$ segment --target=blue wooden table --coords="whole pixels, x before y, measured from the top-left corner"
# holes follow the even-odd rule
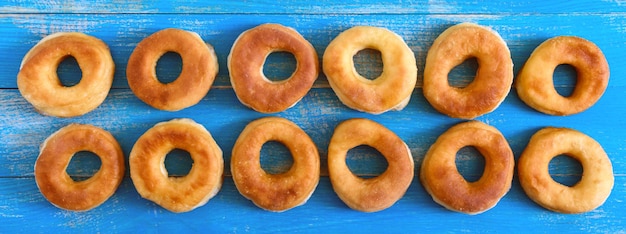
[[[168,4],[157,1],[69,1],[64,3],[26,0],[7,0],[0,3],[0,163],[0,232],[130,232],[136,230],[152,232],[180,230],[229,232],[328,231],[360,230],[370,232],[410,232],[415,231],[458,232],[526,231],[531,232],[626,232],[626,158],[626,132],[624,98],[626,93],[626,7],[622,1],[565,1],[558,3],[537,0],[468,2],[464,1],[359,1],[342,3],[332,0],[304,1],[172,1]],[[434,39],[447,28],[460,22],[472,22],[487,26],[500,33],[509,46],[516,74],[535,47],[548,38],[561,35],[577,35],[592,41],[602,49],[609,63],[611,74],[608,88],[598,103],[583,113],[565,117],[550,116],[537,112],[524,104],[513,89],[498,109],[476,119],[499,129],[507,139],[517,159],[534,133],[541,128],[551,126],[574,128],[592,137],[602,145],[612,161],[615,178],[613,191],[604,205],[588,213],[568,215],[549,211],[532,202],[524,193],[515,175],[512,188],[494,208],[480,215],[471,216],[450,211],[433,202],[419,182],[419,167],[428,148],[446,129],[465,120],[450,118],[434,110],[423,96],[421,83],[426,54]],[[282,213],[272,213],[258,208],[239,194],[230,175],[230,153],[236,139],[248,122],[269,115],[258,113],[244,106],[238,101],[230,84],[226,62],[232,44],[240,33],[259,24],[271,22],[293,27],[312,43],[321,58],[328,43],[341,32],[355,25],[368,25],[388,28],[403,37],[416,56],[419,81],[405,110],[376,115],[357,112],[341,104],[322,73],[302,101],[289,110],[275,114],[293,121],[312,137],[318,148],[322,162],[320,183],[307,204]],[[71,123],[93,124],[111,132],[121,144],[126,157],[139,136],[156,123],[180,117],[191,118],[205,126],[212,134],[224,153],[225,165],[224,185],[218,194],[205,205],[187,213],[172,213],[139,196],[129,177],[129,171],[115,194],[101,206],[86,212],[74,212],[58,209],[45,200],[35,185],[33,167],[43,140],[60,128]],[[44,36],[61,31],[79,31],[98,37],[109,45],[116,67],[113,86],[107,98],[99,108],[81,117],[61,118],[42,116],[17,91],[16,79],[22,56]],[[389,209],[374,213],[364,213],[348,209],[332,190],[326,165],[328,143],[335,126],[341,121],[357,117],[369,118],[382,124],[396,133],[408,144],[416,165],[416,175],[405,196]],[[195,31],[216,49],[220,70],[211,91],[195,106],[176,112],[159,111],[141,102],[128,87],[125,71],[130,54],[139,41],[158,30],[171,27]],[[376,151],[365,146],[349,151],[348,162],[352,171],[363,177],[375,176],[385,170],[386,163]],[[276,142],[263,147],[262,162],[264,169],[273,172],[285,171],[291,162],[286,149]],[[581,166],[566,157],[558,157],[550,163],[550,172],[557,181],[572,185],[580,178]],[[470,180],[479,178],[482,173],[482,159],[473,149],[463,149],[457,156],[457,164],[462,174]],[[295,67],[293,59],[283,53],[274,53],[267,60],[265,72],[270,77],[286,77]],[[88,155],[77,155],[67,170],[75,179],[87,178],[98,169],[99,161]],[[375,52],[366,51],[356,55],[357,67],[362,74],[374,78],[381,71],[380,58]],[[174,79],[180,71],[181,60],[174,54],[167,54],[159,62],[157,72],[162,80]],[[561,94],[571,92],[575,83],[575,72],[570,66],[558,66],[554,83]],[[166,165],[171,174],[184,175],[191,162],[186,152],[176,151],[167,156]],[[450,84],[462,86],[471,82],[477,63],[469,62],[452,71]],[[68,59],[60,65],[59,74],[64,84],[77,83],[81,74],[74,60]]]

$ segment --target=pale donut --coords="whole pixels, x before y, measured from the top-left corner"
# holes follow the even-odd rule
[[[477,121],[471,121],[458,124],[449,129],[438,138],[428,151],[422,163],[420,175],[421,182],[426,190],[432,197],[434,201],[450,210],[470,214],[477,214],[487,211],[496,205],[499,201],[510,189],[514,172],[514,157],[512,151],[503,135],[495,128]],[[462,148],[468,146],[474,146],[486,160],[483,174],[479,180],[474,182],[467,182],[457,169],[455,162],[457,152]]]
[[[569,36],[559,36],[547,40],[537,47],[530,56],[518,75],[515,83],[518,95],[526,104],[543,113],[554,115],[570,115],[582,112],[596,103],[603,94],[607,87],[610,73],[607,61],[602,52],[594,43],[579,37]],[[561,96],[555,89],[553,81],[553,74],[556,67],[561,64],[569,64],[576,68],[577,74],[577,82],[572,94],[567,97]]]
[[[408,104],[412,92],[417,81],[417,69],[415,57],[411,50],[400,36],[389,30],[382,28],[367,26],[356,26],[341,33],[327,46],[323,58],[323,70],[328,79],[330,85],[342,103],[353,109],[374,114],[379,114],[391,110],[401,110]],[[383,65],[383,70],[380,76],[373,80],[369,80],[358,73],[354,65],[353,56],[363,49],[372,49],[380,51]]]
[[[158,204],[164,208],[173,212],[187,212],[205,204],[218,192],[222,185],[224,164],[221,150],[207,130],[201,125],[190,119],[175,119],[170,121],[158,123],[141,136],[134,145],[130,154],[129,161],[131,178],[137,191],[141,196]],[[166,155],[174,149],[180,149],[189,152],[193,163],[189,173],[182,177],[169,177],[164,162]]]
[[[236,94],[241,103],[259,112],[266,113],[273,113],[283,111],[294,105],[306,95],[317,78],[319,71],[319,65],[317,53],[312,45],[294,29],[277,24],[263,24],[244,32],[237,38],[232,47],[228,59],[228,66],[231,83]],[[284,80],[275,82],[268,79],[263,73],[263,66],[268,55],[280,51],[285,51],[293,54],[297,63],[296,69],[290,77]]]
[[[539,131],[532,136],[528,145],[520,157],[518,165],[518,174],[522,187],[528,196],[534,201],[545,208],[554,211],[564,213],[581,213],[590,211],[602,205],[609,196],[614,184],[614,177],[611,162],[600,144],[585,134],[572,129],[547,127]],[[561,184],[553,180],[549,173],[549,162],[558,155],[566,155],[575,159],[580,162],[583,168],[583,173],[580,181],[572,187]]]
[[[382,125],[367,119],[350,119],[341,123],[336,127],[329,144],[328,157],[329,176],[334,190],[341,200],[352,209],[367,212],[375,212],[388,208],[403,196],[410,185],[414,175],[414,162],[408,146],[394,133]],[[388,162],[388,166],[385,172],[374,178],[361,178],[351,172],[346,163],[347,152],[351,149],[360,145],[367,145],[371,146],[380,152]]]
[[[143,39],[135,48],[128,61],[126,73],[129,85],[134,94],[142,101],[155,108],[168,111],[175,111],[195,105],[207,94],[218,72],[218,64],[215,52],[211,46],[205,43],[198,34],[180,29],[168,28],[159,31]],[[179,54],[182,60],[182,69],[180,75],[172,82],[165,84],[160,82],[156,76],[156,65],[159,58],[167,52],[175,52]]]
[[[424,95],[430,104],[438,111],[451,117],[458,118],[471,119],[490,112],[496,109],[509,93],[513,80],[513,65],[510,52],[504,40],[494,31],[486,27],[470,23],[461,23],[447,29],[437,37],[428,52],[425,65],[423,87]],[[451,87],[448,81],[448,74],[456,66],[473,57],[477,60],[479,66],[474,79],[468,86],[463,88]]]
[[[277,117],[265,117],[249,123],[241,133],[233,147],[231,161],[231,171],[236,187],[241,194],[262,209],[278,212],[284,211],[306,203],[318,184],[320,175],[320,162],[318,150],[309,136],[295,124],[288,120]],[[269,141],[276,141],[285,145],[289,150],[293,158],[293,164],[288,171],[280,174],[269,174],[262,169],[260,163],[260,152],[263,145]]]
[[[115,66],[108,47],[104,42],[94,37],[79,32],[65,32],[52,34],[44,38],[33,47],[23,58],[17,78],[18,89],[24,98],[33,105],[36,110],[42,114],[60,117],[71,117],[83,115],[98,107],[105,100],[112,84]],[[57,69],[60,63],[69,56],[75,58],[82,72],[80,83],[70,87],[64,86],[58,78]]]
[[[54,205],[60,208],[75,211],[84,211],[92,209],[105,202],[116,190],[122,181],[125,171],[124,156],[120,146],[114,137],[109,132],[91,125],[71,124],[62,128],[48,137],[41,146],[41,150],[35,164],[34,172],[37,185],[44,197]],[[80,151],[89,151],[100,157],[101,167],[93,176],[86,180],[77,182],[67,174],[66,169],[74,154]]]

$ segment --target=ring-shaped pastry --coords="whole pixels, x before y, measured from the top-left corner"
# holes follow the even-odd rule
[[[131,178],[138,193],[144,198],[152,201],[166,209],[176,213],[190,211],[207,203],[221,189],[224,165],[221,150],[207,130],[201,125],[190,119],[175,119],[170,121],[158,123],[143,134],[134,145],[129,156],[129,161]],[[175,149],[187,150],[193,161],[192,167],[186,176],[179,177],[169,177],[164,162],[168,153]]]
[[[500,37],[498,33],[486,27],[470,23],[461,23],[447,29],[437,37],[428,52],[425,65],[423,87],[424,95],[430,104],[438,111],[451,117],[458,118],[471,119],[490,112],[496,109],[509,93],[513,80],[513,65],[510,53],[505,41]],[[463,88],[449,86],[448,75],[451,70],[465,61],[465,60],[475,57],[479,65],[474,79],[470,84]]]
[[[514,172],[514,157],[511,149],[505,138],[496,128],[477,121],[472,121],[458,124],[449,129],[438,138],[428,151],[421,166],[420,178],[425,189],[432,197],[434,201],[450,210],[470,214],[478,214],[486,211],[495,206],[498,202],[510,189]],[[474,146],[486,160],[483,174],[479,180],[469,183],[458,171],[455,161],[457,152],[462,148],[468,146]]]
[[[410,185],[414,175],[414,163],[410,150],[403,140],[386,127],[368,119],[350,119],[341,123],[336,127],[329,144],[328,157],[329,176],[334,190],[341,200],[352,209],[367,212],[376,212],[390,207],[403,196]],[[379,151],[388,162],[388,167],[382,174],[373,178],[361,178],[351,172],[346,163],[347,154],[349,150],[360,145],[369,145]]]
[[[169,28],[158,31],[139,42],[129,58],[126,72],[128,83],[134,94],[145,103],[160,110],[175,111],[189,107],[198,103],[208,92],[218,72],[218,64],[216,55],[211,45],[205,43],[200,36],[196,33],[179,29]],[[158,59],[168,52],[174,52],[179,54],[182,60],[182,69],[180,74],[172,83],[161,83],[156,76],[156,66]]]
[[[110,133],[100,128],[91,125],[71,124],[62,128],[47,138],[42,145],[40,153],[36,161],[34,171],[37,186],[46,199],[59,208],[76,211],[84,211],[92,209],[105,202],[109,197],[113,195],[123,179],[125,170],[124,155],[118,142]],[[83,181],[75,181],[67,174],[66,169],[74,154],[80,151],[89,151],[96,155],[100,158],[101,165],[98,171],[91,177]]]
[[[266,117],[250,122],[241,133],[233,147],[231,161],[231,172],[236,186],[240,194],[251,201],[260,208],[271,211],[278,212],[284,211],[306,203],[314,191],[319,181],[320,173],[320,162],[318,150],[309,136],[295,124],[288,120],[278,117]],[[293,164],[288,171],[280,174],[270,174],[261,169],[260,158],[261,147],[268,141],[276,141],[285,145],[289,150],[293,158]]]
[[[581,213],[590,211],[602,205],[609,196],[614,184],[614,177],[611,162],[606,153],[598,142],[586,135],[573,129],[548,127],[539,131],[532,136],[528,145],[519,158],[518,167],[518,174],[521,185],[527,195],[534,201],[545,208],[554,211],[564,213]],[[558,155],[566,155],[575,159],[582,164],[583,172],[580,182],[570,187],[556,182],[549,173],[549,162]]]
[[[319,71],[319,65],[317,53],[312,45],[294,29],[277,24],[263,24],[244,32],[236,39],[228,57],[228,66],[231,83],[236,94],[241,103],[259,112],[266,113],[273,113],[283,111],[293,106],[306,95],[317,78]],[[279,81],[270,81],[263,73],[264,62],[270,53],[284,51],[293,54],[297,63],[296,69],[289,78]]]
[[[583,38],[571,36],[559,36],[547,40],[538,46],[529,57],[516,78],[515,85],[519,96],[526,104],[543,113],[554,115],[570,115],[582,112],[592,106],[600,99],[607,87],[610,73],[608,63],[601,50],[593,43]],[[576,84],[572,94],[566,97],[560,95],[554,87],[553,76],[556,67],[562,64],[568,64],[576,68],[577,75]]]
[[[351,108],[360,111],[375,114],[379,114],[391,110],[402,110],[408,103],[417,81],[417,69],[415,57],[412,51],[400,36],[389,30],[382,28],[367,26],[356,26],[342,32],[329,44],[324,53],[323,60],[323,69],[330,85],[342,103]],[[364,49],[372,49],[380,51],[383,65],[383,70],[380,76],[372,80],[366,78],[360,75],[355,67],[353,58],[355,54]]]
[[[104,42],[94,37],[78,32],[54,33],[44,38],[33,47],[24,57],[17,78],[18,89],[24,98],[41,114],[59,117],[71,117],[83,115],[98,107],[105,99],[112,85],[115,66],[108,47]],[[69,56],[75,58],[82,73],[81,82],[68,88],[62,84],[57,75],[57,69],[60,63]]]

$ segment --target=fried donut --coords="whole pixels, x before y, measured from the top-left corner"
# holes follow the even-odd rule
[[[572,129],[547,127],[539,131],[532,136],[528,145],[519,158],[518,173],[521,185],[527,195],[534,201],[545,208],[556,212],[567,213],[581,213],[590,211],[602,205],[610,194],[614,184],[614,177],[611,162],[601,145],[593,139],[582,133]],[[577,160],[582,164],[583,172],[581,179],[578,183],[570,187],[559,183],[553,180],[549,173],[549,163],[555,157],[564,154]]]
[[[328,157],[329,177],[334,190],[341,200],[352,209],[365,212],[376,212],[390,207],[403,196],[410,185],[414,175],[414,162],[408,146],[394,133],[382,125],[367,119],[350,119],[341,123],[336,127],[329,144]],[[346,163],[347,152],[352,148],[365,144],[373,147],[383,155],[388,163],[387,169],[380,175],[374,178],[361,178],[351,172]]]
[[[62,128],[47,138],[42,144],[40,153],[36,161],[34,171],[36,183],[40,191],[47,200],[59,208],[75,211],[86,211],[94,208],[105,202],[116,191],[122,180],[125,172],[124,155],[118,142],[110,133],[100,128],[91,125],[71,124]],[[66,169],[74,154],[80,151],[90,151],[100,158],[101,165],[99,170],[89,179],[82,181],[75,181],[67,174]]]
[[[312,45],[294,29],[277,24],[263,24],[244,32],[237,38],[232,47],[228,59],[228,65],[230,80],[237,97],[241,103],[259,112],[266,113],[273,113],[283,111],[291,107],[301,100],[311,88],[319,73],[319,66],[317,53]],[[275,82],[268,79],[263,73],[263,66],[268,55],[280,51],[285,51],[293,54],[297,63],[296,69],[290,77],[284,80]]]
[[[279,117],[266,117],[253,121],[247,125],[238,138],[232,150],[231,165],[231,171],[234,182],[240,194],[251,201],[257,206],[263,209],[276,212],[284,211],[306,203],[314,191],[319,181],[320,173],[320,161],[318,151],[314,143],[308,135],[296,125],[290,121]],[[277,141],[285,145],[290,151],[294,161],[290,169],[286,172],[279,174],[269,174],[262,169],[260,163],[260,152],[263,145],[269,141]]]
[[[190,119],[175,119],[170,121],[159,123],[147,131],[137,140],[130,153],[129,161],[131,178],[136,189],[141,196],[156,203],[166,209],[176,213],[190,211],[207,203],[221,189],[224,165],[221,150],[207,130],[201,125]],[[175,149],[181,149],[189,152],[193,163],[189,173],[182,177],[169,177],[164,162],[167,153]]]
[[[211,45],[205,43],[197,33],[172,28],[168,28],[157,32],[147,37],[137,44],[128,61],[126,73],[129,85],[134,94],[145,103],[160,110],[175,111],[195,105],[207,94],[218,72],[218,64],[216,55]],[[167,52],[177,52],[182,58],[182,69],[180,74],[173,82],[165,84],[160,82],[156,76],[156,65],[159,58]]]
[[[510,189],[514,171],[514,157],[512,151],[503,135],[496,128],[477,121],[471,121],[455,125],[440,136],[428,151],[422,163],[420,177],[422,183],[427,192],[432,196],[433,200],[447,209],[468,214],[478,214],[486,211],[495,206],[498,202]],[[474,182],[467,182],[458,171],[455,163],[456,153],[465,146],[474,146],[486,160],[483,174],[479,180]]]
[[[323,69],[330,85],[342,103],[351,108],[360,111],[375,114],[379,114],[391,110],[401,110],[408,104],[412,92],[417,81],[417,69],[415,57],[411,50],[400,36],[389,30],[382,28],[367,26],[356,26],[341,33],[328,45],[323,56]],[[355,69],[353,58],[362,49],[372,49],[380,51],[383,64],[383,73],[373,81],[360,75]]]
[[[515,85],[519,96],[526,104],[541,112],[552,115],[570,115],[582,112],[596,103],[603,94],[607,87],[610,73],[607,61],[602,52],[594,43],[579,37],[569,36],[559,36],[547,40],[538,46],[533,52],[518,74]],[[561,64],[569,64],[576,68],[577,74],[577,82],[572,94],[567,97],[562,96],[556,91],[552,80],[555,68]]]
[[[447,29],[437,37],[428,52],[425,65],[423,87],[424,96],[436,110],[451,117],[458,118],[471,119],[490,112],[496,109],[509,93],[513,79],[513,65],[510,52],[504,40],[494,31],[486,27],[470,23],[461,23]],[[477,59],[479,65],[474,80],[465,88],[451,87],[448,81],[448,74],[456,66],[473,57]]]
[[[115,66],[108,47],[104,42],[94,37],[78,32],[53,33],[44,38],[33,47],[23,58],[17,78],[18,89],[23,97],[41,114],[59,117],[71,117],[83,115],[98,107],[105,100],[112,84]],[[60,63],[69,56],[75,58],[82,72],[80,83],[70,87],[64,86],[58,78],[57,69]]]

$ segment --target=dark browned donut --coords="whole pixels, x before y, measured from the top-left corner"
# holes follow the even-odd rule
[[[277,24],[263,24],[242,33],[235,42],[228,57],[228,66],[231,83],[236,94],[241,103],[259,112],[270,113],[283,111],[294,105],[305,96],[317,78],[319,70],[318,56],[313,46],[294,29]],[[293,54],[297,63],[296,69],[292,75],[285,80],[274,82],[268,79],[263,73],[263,66],[267,57],[271,52],[285,51]]]

